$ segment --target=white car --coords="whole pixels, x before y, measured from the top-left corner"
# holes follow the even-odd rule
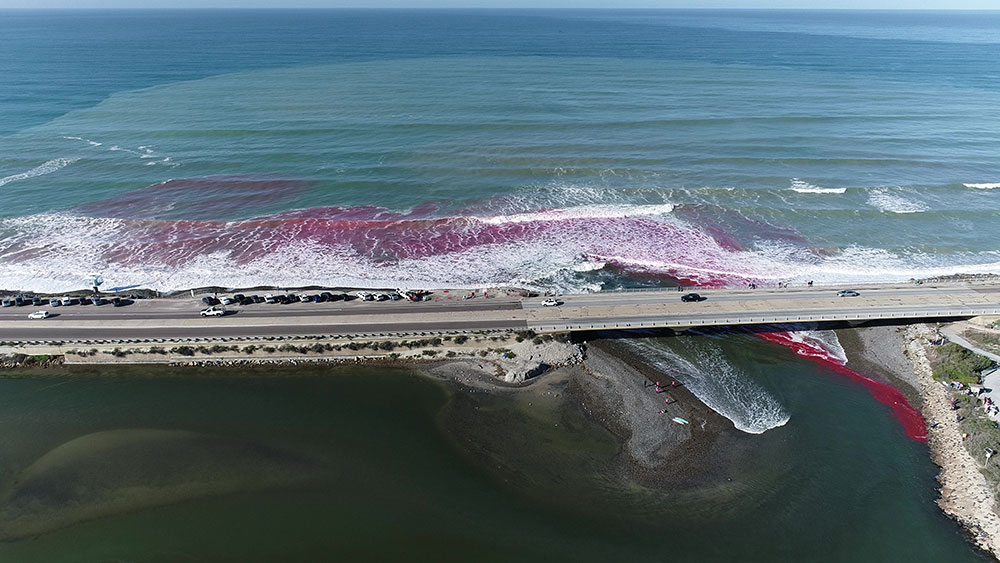
[[[542,301],[542,305],[546,307],[558,306],[561,302],[554,298],[546,298],[546,299]]]
[[[68,306],[72,304],[72,298],[68,296],[65,296],[61,298],[61,304],[64,306]]]
[[[45,319],[49,317],[50,313],[45,310],[40,310],[30,313],[28,316],[29,319],[37,320],[41,319]]]
[[[856,297],[860,295],[860,293],[854,290],[846,289],[848,290],[842,290],[837,293],[837,297]]]
[[[226,309],[223,307],[218,307],[214,306],[201,310],[200,314],[202,317],[206,317],[210,316],[219,317],[226,315]]]
[[[235,302],[232,298],[228,297],[221,297],[220,301],[222,305],[229,305],[234,303]]]

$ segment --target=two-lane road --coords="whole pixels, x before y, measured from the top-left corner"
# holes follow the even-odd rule
[[[859,297],[837,297],[836,290],[827,287],[768,290],[699,290],[708,300],[694,303],[681,303],[682,291],[611,292],[561,296],[559,307],[543,307],[543,298],[522,299],[507,297],[463,299],[441,291],[430,301],[299,303],[284,305],[255,304],[244,307],[230,306],[232,313],[221,318],[202,318],[197,313],[203,306],[195,299],[166,299],[140,300],[126,307],[96,306],[42,307],[58,315],[44,320],[29,320],[26,315],[38,306],[0,308],[0,341],[170,339],[231,337],[440,332],[531,328],[540,332],[618,328],[683,327],[740,324],[760,324],[838,320],[898,319],[1000,314],[1000,286],[941,285],[864,286]]]

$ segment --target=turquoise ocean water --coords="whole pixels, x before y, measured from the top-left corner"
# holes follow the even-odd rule
[[[998,269],[997,222],[1000,191],[1000,13],[631,11],[354,11],[0,12],[0,288],[62,291],[83,286],[97,273],[111,286],[141,285],[163,290],[209,285],[375,285],[416,287],[522,285],[569,291],[642,285],[869,281]],[[711,474],[697,491],[641,487],[615,473],[615,440],[573,408],[527,407],[516,399],[460,393],[384,370],[299,378],[285,372],[244,379],[134,371],[0,381],[1,561],[319,560],[329,556],[387,559],[432,552],[451,560],[836,561],[974,561],[980,558],[935,506],[935,473],[924,444],[909,440],[890,412],[854,381],[755,338],[737,334],[636,342],[635,352],[678,377],[741,432],[713,446]],[[844,353],[830,333],[798,333],[838,359]]]
[[[360,10],[305,12],[3,12],[0,24],[3,82],[0,86],[0,287],[60,290],[79,286],[94,273],[120,287],[138,284],[165,290],[204,285],[329,284],[479,287],[511,283],[571,291],[683,280],[714,284],[815,280],[819,282],[880,280],[996,270],[1000,259],[995,246],[1000,160],[995,149],[1000,122],[1000,16],[994,13],[768,12],[669,11],[385,12]]]

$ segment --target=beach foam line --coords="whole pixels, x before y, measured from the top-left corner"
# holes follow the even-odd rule
[[[1000,188],[1000,183],[963,183],[963,186],[974,189],[986,190]]]
[[[48,161],[28,171],[0,178],[0,187],[9,183],[27,179],[55,172],[68,165],[80,159],[77,158],[56,158]]]

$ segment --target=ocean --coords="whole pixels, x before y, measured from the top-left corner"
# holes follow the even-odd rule
[[[527,286],[568,292],[682,282],[713,285],[882,281],[997,270],[1000,103],[1000,14],[933,12],[519,11],[345,11],[3,12],[0,22],[0,128],[0,288],[57,291],[83,287],[97,274],[111,287],[143,286],[165,291],[201,286],[318,285],[437,287]]]
[[[86,287],[98,275],[108,288],[146,287],[166,291],[205,286],[527,287],[565,292],[687,284],[710,286],[853,283],[1000,271],[1000,152],[1000,12],[589,11],[155,11],[0,11],[0,289],[58,292]],[[317,560],[327,556],[397,558],[432,552],[454,560],[655,560],[974,561],[982,558],[936,506],[935,470],[915,423],[851,370],[832,332],[803,332],[761,339],[737,332],[632,340],[628,348],[652,366],[679,379],[711,409],[731,420],[738,437],[716,443],[701,488],[667,491],[621,478],[615,439],[572,404],[545,409],[507,396],[460,392],[395,370],[274,368],[246,377],[138,367],[82,373],[35,373],[0,381],[0,558],[5,561],[156,560]]]

